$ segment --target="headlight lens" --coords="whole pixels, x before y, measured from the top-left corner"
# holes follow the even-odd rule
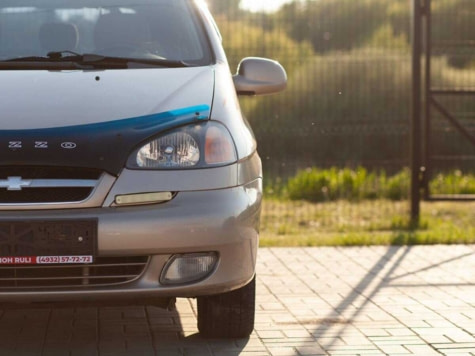
[[[184,132],[175,132],[158,139],[153,140],[142,147],[138,152],[136,156],[136,162],[138,167],[143,168],[181,168],[194,166],[199,162],[200,156],[200,151],[197,143],[192,136]]]
[[[234,143],[227,129],[219,123],[210,121],[203,124],[185,126],[153,139],[146,143],[133,153],[128,160],[127,167],[134,169],[177,169],[198,168],[223,165],[232,163],[236,161],[237,157]]]

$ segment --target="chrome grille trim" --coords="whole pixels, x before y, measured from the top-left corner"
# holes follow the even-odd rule
[[[86,208],[101,207],[106,197],[116,180],[114,176],[104,172],[97,180],[85,179],[31,179],[31,181],[36,181],[37,184],[56,183],[63,184],[59,187],[91,187],[92,189],[88,197],[83,200],[79,201],[51,202],[23,203],[0,203],[0,211],[13,210],[35,210],[58,209]],[[53,185],[47,187],[58,187]],[[23,188],[27,190],[31,188]]]
[[[19,266],[8,265],[0,266],[0,291],[37,288],[78,288],[103,287],[123,284],[132,282],[140,278],[149,262],[150,256],[130,256],[128,257],[98,257],[93,264],[81,265],[17,265]]]
[[[75,179],[25,179],[26,184],[28,184],[18,190],[25,189],[38,188],[75,187],[93,187],[97,184],[97,180]],[[12,189],[8,184],[9,180],[15,178],[21,179],[21,177],[7,177],[10,178],[6,180],[0,180],[0,188],[7,188],[7,190],[17,190],[19,189]]]

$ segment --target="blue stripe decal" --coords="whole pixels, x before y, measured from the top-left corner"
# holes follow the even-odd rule
[[[178,116],[190,114],[195,113],[198,117],[201,113],[205,113],[209,112],[209,106],[207,105],[199,105],[201,106],[196,106],[179,109],[175,110],[169,111],[170,114],[174,116]]]
[[[206,105],[199,105],[160,113],[99,123],[51,128],[18,130],[0,130],[0,165],[68,166],[94,168],[105,170],[113,174],[118,174],[123,167],[130,153],[139,145],[162,132],[184,125],[189,124],[210,118],[210,107]]]
[[[170,124],[175,126],[196,120],[202,120],[209,119],[209,113],[210,107],[206,105],[195,106],[178,109],[165,112],[142,116],[124,119],[83,125],[78,125],[50,128],[34,129],[12,130],[0,130],[0,135],[11,134],[29,135],[30,133],[36,136],[45,132],[51,133],[52,132],[59,134],[67,132],[74,132],[78,134],[89,132],[105,131],[112,130],[149,130],[155,128],[161,128]]]

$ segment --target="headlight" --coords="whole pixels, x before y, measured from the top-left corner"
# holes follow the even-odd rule
[[[145,143],[130,156],[127,163],[127,167],[133,169],[176,169],[199,168],[217,166],[229,164],[235,162],[237,159],[234,143],[227,129],[222,125],[216,122],[209,121],[205,123],[185,126],[157,137]]]
[[[194,166],[199,162],[200,156],[200,151],[197,143],[192,136],[184,132],[175,132],[158,139],[152,141],[143,146],[138,152],[136,156],[136,163],[139,168],[181,168]]]

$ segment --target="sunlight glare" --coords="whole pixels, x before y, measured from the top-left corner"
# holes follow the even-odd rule
[[[278,10],[282,5],[293,0],[241,0],[241,8],[253,12],[272,12]]]

